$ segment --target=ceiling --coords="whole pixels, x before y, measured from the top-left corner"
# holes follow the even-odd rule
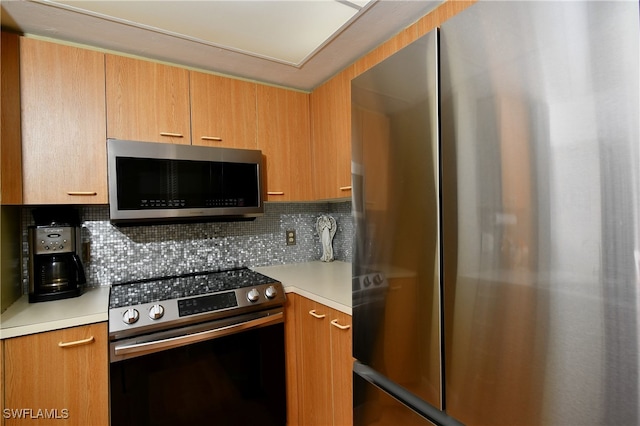
[[[302,0],[167,1],[147,0],[130,1],[29,0],[1,0],[1,27],[25,34],[51,38],[95,47],[282,86],[309,91],[326,81],[351,63],[414,22],[440,4],[442,0]]]

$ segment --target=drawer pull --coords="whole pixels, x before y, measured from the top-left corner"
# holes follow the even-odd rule
[[[92,336],[86,339],[69,342],[60,342],[59,341],[58,346],[62,348],[66,348],[84,345],[87,344],[94,342],[94,336]]]
[[[97,192],[89,191],[69,191],[66,193],[70,196],[96,196],[97,194]]]
[[[284,195],[284,191],[269,191],[271,192],[267,192],[267,195]]]
[[[342,191],[350,191],[352,188],[352,186],[344,186],[339,188]]]
[[[326,315],[324,314],[320,314],[316,313],[315,309],[309,311],[309,314],[318,319],[321,319],[326,317]]]
[[[352,326],[350,325],[341,325],[339,324],[337,319],[335,319],[331,321],[331,325],[332,325],[342,330],[346,330],[350,328]]]
[[[201,138],[202,140],[211,141],[221,142],[223,140],[221,137],[207,136],[202,136]]]
[[[182,138],[183,136],[182,134],[178,133],[164,132],[160,132],[160,134],[161,136],[174,137]]]

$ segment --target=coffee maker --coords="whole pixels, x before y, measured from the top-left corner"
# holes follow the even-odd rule
[[[45,219],[39,224],[28,228],[29,253],[29,303],[56,300],[81,296],[86,280],[83,267],[79,253],[81,248],[81,229],[78,222]]]

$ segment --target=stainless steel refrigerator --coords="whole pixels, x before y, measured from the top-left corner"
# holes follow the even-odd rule
[[[353,275],[354,425],[454,424],[485,425],[640,425],[640,17],[638,1],[602,2],[574,1],[494,2],[480,1],[352,81],[353,207],[356,226]]]

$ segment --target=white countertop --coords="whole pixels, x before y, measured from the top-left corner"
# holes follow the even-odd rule
[[[110,286],[89,288],[83,295],[73,298],[47,302],[29,303],[28,296],[24,295],[10,306],[0,317],[0,339],[4,339],[104,321],[108,321],[108,310]],[[351,315],[351,264],[339,261],[327,262],[314,261],[302,263],[251,268],[256,271],[282,282],[286,293],[295,293]]]
[[[350,315],[352,314],[352,289],[351,282],[352,272],[351,263],[338,261],[328,262],[314,261],[302,263],[279,265],[251,268],[256,271],[279,281],[283,284],[286,293],[295,293],[313,300]]]
[[[28,295],[24,295],[10,306],[0,317],[0,339],[8,338],[71,327],[104,321],[108,321],[109,286],[104,286],[89,289],[79,297],[47,302],[28,303]]]

